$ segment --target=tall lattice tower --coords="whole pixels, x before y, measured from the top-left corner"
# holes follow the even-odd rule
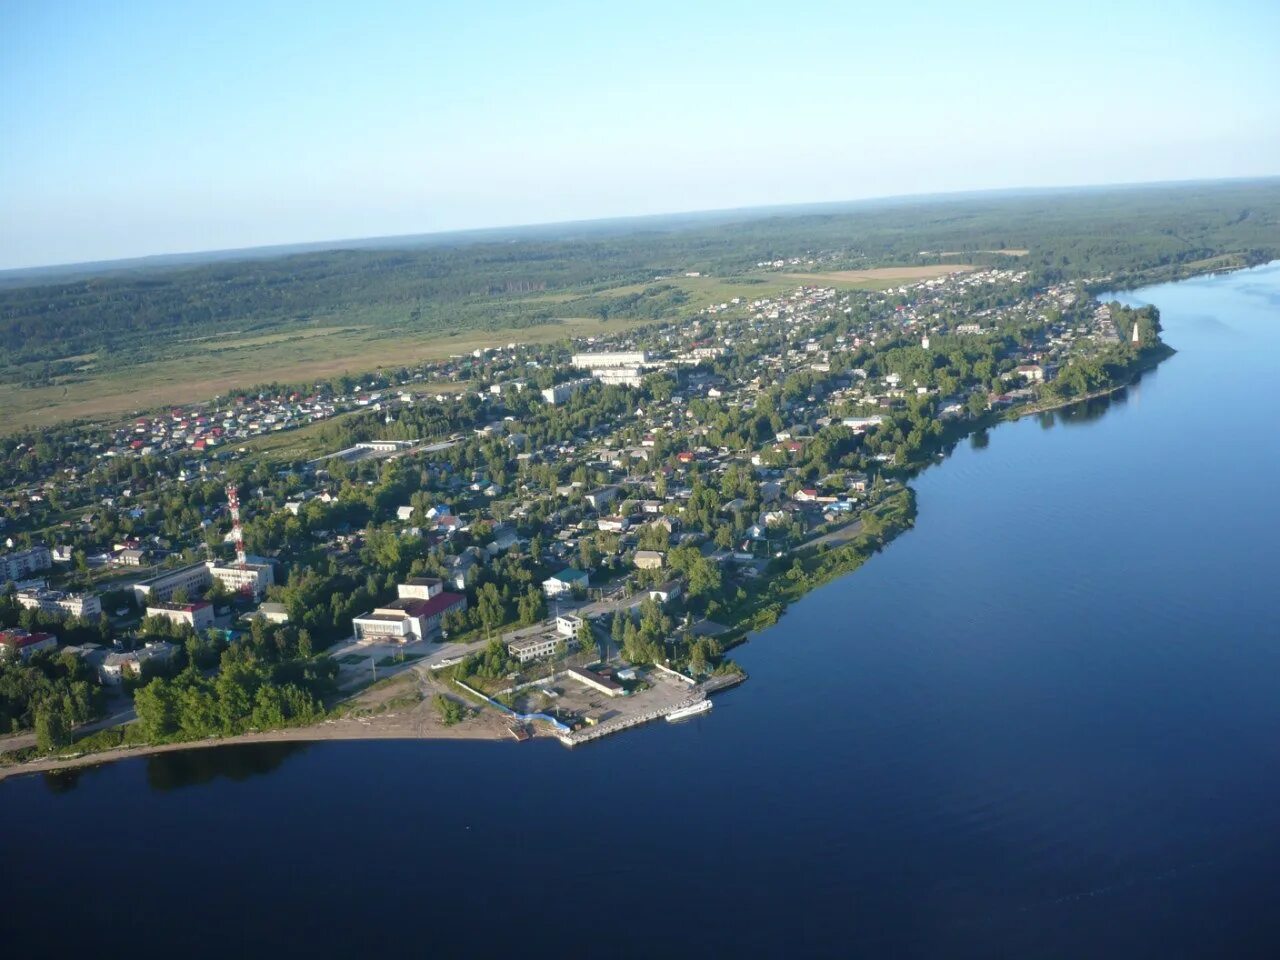
[[[226,488],[232,524],[236,554],[236,562],[242,565],[246,563],[246,553],[244,545],[239,506],[238,493],[235,484],[229,484]]]

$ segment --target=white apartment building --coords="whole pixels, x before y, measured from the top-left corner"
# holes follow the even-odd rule
[[[137,604],[142,605],[157,602],[166,602],[171,599],[175,591],[181,588],[191,597],[201,594],[212,584],[212,576],[208,565],[202,562],[164,572],[133,585],[133,590]]]
[[[65,593],[38,586],[38,588],[17,591],[16,598],[20,605],[28,609],[38,609],[44,612],[92,619],[101,615],[102,609],[100,598],[95,594],[81,594]]]
[[[206,563],[210,578],[219,581],[228,591],[251,596],[255,599],[260,599],[266,594],[268,587],[274,584],[274,567],[262,558],[248,557],[243,564],[232,562],[223,564],[212,561]]]
[[[37,546],[26,550],[0,555],[0,583],[25,579],[35,572],[50,569],[53,563],[51,551],[47,547]]]
[[[591,370],[615,367],[638,367],[647,363],[649,359],[647,351],[600,351],[574,354],[571,359],[571,366]]]

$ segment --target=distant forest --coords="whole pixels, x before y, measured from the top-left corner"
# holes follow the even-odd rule
[[[548,322],[555,316],[556,294],[571,295],[586,316],[644,318],[676,315],[686,306],[684,292],[655,278],[695,271],[720,277],[751,273],[758,262],[824,253],[824,266],[855,267],[940,261],[1010,262],[989,251],[1028,249],[1018,260],[1043,281],[1107,274],[1117,278],[1176,275],[1224,253],[1245,264],[1280,257],[1280,179],[1264,180],[881,201],[788,211],[759,211],[566,227],[560,236],[551,227],[505,239],[462,237],[452,243],[405,240],[405,247],[380,246],[108,271],[51,282],[47,275],[0,277],[0,379],[13,382],[41,369],[46,376],[83,354],[124,354],[133,363],[170,342],[231,330],[284,332],[321,322],[432,331],[518,327]]]

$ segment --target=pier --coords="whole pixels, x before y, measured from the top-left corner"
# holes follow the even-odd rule
[[[710,694],[737,685],[746,679],[745,673],[716,675],[693,687],[690,696],[672,704],[631,715],[618,717],[595,726],[573,732],[561,733],[557,736],[563,744],[570,747],[608,736],[656,720],[692,706],[708,698]]]

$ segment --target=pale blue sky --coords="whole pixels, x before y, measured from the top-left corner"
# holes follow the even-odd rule
[[[1279,174],[1280,168],[1280,2],[1038,3],[633,3],[229,2],[2,0],[0,18],[0,267],[498,225],[954,190]]]

